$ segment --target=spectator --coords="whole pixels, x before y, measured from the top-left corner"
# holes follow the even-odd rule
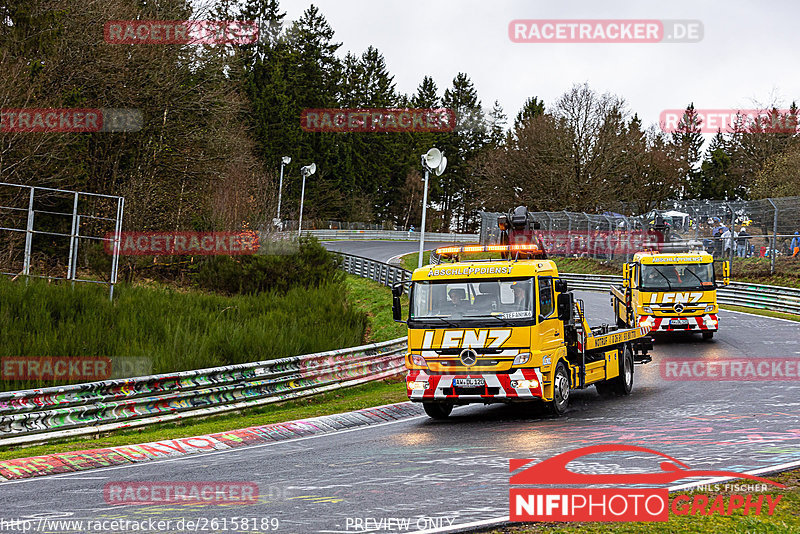
[[[720,223],[716,223],[719,225],[715,227],[712,235],[714,239],[714,254],[716,258],[722,255],[723,247],[723,241],[722,236],[724,232],[728,230],[727,228]]]
[[[732,249],[734,248],[734,243],[738,235],[738,233],[726,227],[722,227],[726,229],[721,236],[723,243],[723,257],[729,257]]]
[[[792,257],[797,257],[800,252],[800,232],[796,231],[792,240],[790,248],[792,253]]]
[[[749,256],[750,246],[749,244],[750,236],[745,227],[742,226],[737,239],[737,257],[745,257]]]

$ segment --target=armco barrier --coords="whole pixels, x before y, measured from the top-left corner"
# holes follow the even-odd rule
[[[287,358],[185,372],[50,388],[0,393],[0,446],[37,443],[56,438],[86,435],[201,415],[210,415],[302,397],[400,374],[404,369],[403,355],[406,344],[406,337],[390,341],[358,347]]]

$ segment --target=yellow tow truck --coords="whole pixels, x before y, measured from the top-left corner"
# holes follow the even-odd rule
[[[406,385],[409,400],[422,403],[427,414],[436,420],[448,417],[455,405],[541,400],[557,416],[567,410],[571,390],[595,386],[601,395],[629,395],[633,386],[634,364],[652,361],[647,351],[653,346],[646,327],[620,329],[610,325],[590,327],[585,319],[583,302],[575,298],[559,275],[555,263],[544,258],[544,252],[535,244],[510,244],[506,245],[471,245],[440,248],[436,251],[445,263],[423,267],[414,271],[411,281],[407,321],[403,321],[399,300],[405,289],[402,283],[393,287],[393,313],[395,321],[408,323],[408,340]],[[499,253],[506,259],[461,261],[461,257],[473,253]]]
[[[654,333],[691,332],[701,332],[704,339],[711,340],[719,327],[716,288],[729,284],[730,266],[728,261],[720,262],[722,267],[722,280],[718,282],[713,255],[704,252],[662,253],[646,251],[634,254],[633,261],[623,265],[623,278],[622,287],[611,287],[611,302],[619,328],[646,327]]]

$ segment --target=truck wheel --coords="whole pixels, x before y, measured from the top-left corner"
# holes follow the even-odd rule
[[[557,365],[554,375],[553,382],[554,391],[553,392],[554,397],[553,401],[548,403],[549,411],[556,416],[560,416],[566,413],[569,401],[570,391],[570,384],[568,371],[563,361],[560,361]]]
[[[427,415],[433,419],[438,420],[443,420],[448,418],[453,408],[452,404],[437,402],[435,403],[427,402],[422,404]]]
[[[706,340],[710,340],[713,338],[714,334],[714,332],[712,331],[704,331],[702,334],[703,339]]]
[[[629,395],[633,386],[633,379],[634,367],[633,356],[630,344],[626,343],[623,348],[619,363],[619,376],[596,384],[597,392],[602,396],[610,396],[614,395],[623,396]]]
[[[627,328],[627,324],[622,319],[618,317],[616,320],[617,327],[620,329],[622,329]]]

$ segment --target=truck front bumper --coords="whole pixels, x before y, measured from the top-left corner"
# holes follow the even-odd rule
[[[707,314],[702,316],[682,317],[669,317],[641,316],[639,319],[639,326],[649,326],[652,332],[678,332],[685,331],[693,332],[718,331],[718,318],[716,314]],[[684,320],[686,323],[682,324]]]
[[[516,369],[509,373],[431,374],[423,370],[410,370],[406,377],[408,399],[418,402],[438,400],[458,403],[481,402],[486,403],[524,401],[542,398],[542,376],[539,368]],[[470,379],[484,382],[483,385],[456,385]]]

